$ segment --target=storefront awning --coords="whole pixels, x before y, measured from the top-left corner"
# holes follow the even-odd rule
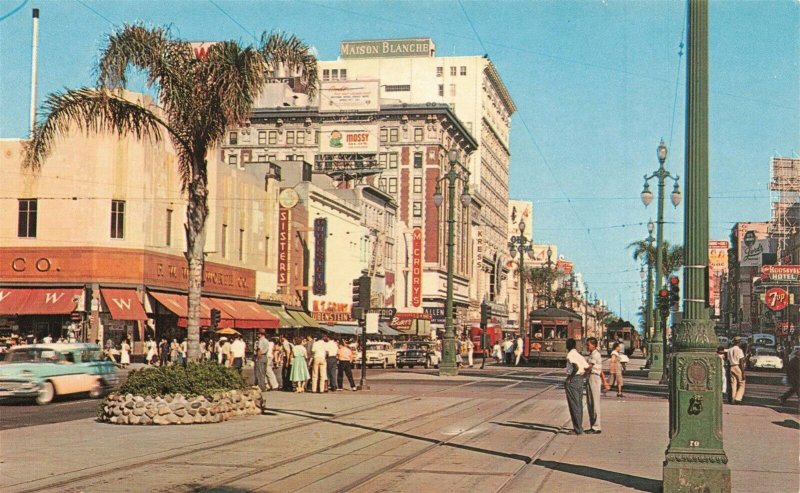
[[[38,288],[36,289],[0,289],[0,314],[5,315],[64,315],[69,314],[76,310],[77,304],[80,299],[82,290],[75,288]]]
[[[101,293],[106,305],[114,320],[147,320],[147,316],[143,307],[137,296],[136,290],[132,289],[119,289],[101,288]]]
[[[149,294],[168,310],[178,316],[178,327],[186,327],[188,324],[188,299],[187,295],[171,293],[163,293],[150,291]],[[211,324],[210,315],[211,306],[207,298],[201,298],[200,313],[200,326],[208,326]],[[218,328],[228,327],[233,328],[233,318],[226,312],[220,309],[220,322]]]
[[[302,310],[292,309],[290,308],[286,310],[301,326],[309,328],[320,328],[319,323],[306,313]]]
[[[217,298],[203,298],[204,302],[208,302],[212,307],[228,314],[233,320],[235,329],[275,329],[280,327],[280,319],[256,303],[248,301],[223,299]]]
[[[403,334],[398,331],[391,328],[388,324],[384,322],[380,322],[378,329],[379,333],[385,336],[397,336]]]
[[[288,313],[282,305],[276,305],[258,304],[262,307],[278,318],[280,322],[280,328],[289,329],[300,328],[304,326],[298,322],[290,315]]]
[[[338,324],[334,325],[319,325],[322,330],[336,334],[345,335],[349,335],[353,336],[361,333],[361,328],[356,325],[345,325]]]

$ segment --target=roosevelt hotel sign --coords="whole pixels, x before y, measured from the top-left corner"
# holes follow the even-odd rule
[[[435,49],[434,45],[431,39],[427,38],[418,38],[413,39],[378,40],[362,41],[345,41],[341,42],[341,58],[368,58],[401,57],[433,56]]]

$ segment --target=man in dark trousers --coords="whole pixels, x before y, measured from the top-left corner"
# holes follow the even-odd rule
[[[567,377],[565,383],[567,402],[573,426],[573,431],[568,434],[580,435],[583,434],[582,422],[583,416],[583,394],[585,386],[585,377],[592,369],[592,367],[581,354],[577,352],[575,339],[569,338],[566,342],[566,349],[568,350],[566,366]]]
[[[800,348],[793,351],[786,366],[787,377],[788,383],[790,387],[788,391],[781,396],[780,401],[781,405],[784,405],[786,401],[791,395],[797,395],[800,400]]]

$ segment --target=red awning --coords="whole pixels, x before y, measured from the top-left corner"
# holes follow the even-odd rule
[[[111,315],[114,320],[147,320],[147,316],[143,307],[137,296],[136,290],[132,289],[119,289],[101,288],[101,293]]]
[[[204,302],[206,301],[222,313],[226,313],[233,318],[234,328],[241,329],[276,329],[280,327],[280,320],[261,306],[254,302],[238,300],[232,300],[217,298],[204,298]]]
[[[29,290],[25,289],[18,289],[0,288],[0,315],[15,315],[19,312],[19,307],[23,305],[29,294]]]
[[[151,292],[149,294],[154,297],[157,301],[170,311],[178,316],[178,326],[185,327],[188,325],[188,299],[187,295],[170,293]],[[210,326],[210,311],[212,307],[209,302],[209,298],[201,297],[200,314],[200,326]],[[233,318],[222,309],[220,315],[221,319],[219,327],[233,327]]]
[[[18,305],[13,307],[15,315],[60,315],[69,314],[76,310],[78,302],[80,298],[82,290],[77,288],[36,288],[38,289],[17,290],[21,292],[17,297]],[[10,300],[13,296],[8,297]]]

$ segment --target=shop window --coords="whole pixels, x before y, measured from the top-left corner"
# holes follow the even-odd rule
[[[37,199],[19,199],[18,233],[18,237],[23,238],[36,238],[37,220],[37,211],[38,203]]]
[[[117,200],[112,200],[110,234],[112,239],[124,239],[124,225],[125,205],[125,201]]]

